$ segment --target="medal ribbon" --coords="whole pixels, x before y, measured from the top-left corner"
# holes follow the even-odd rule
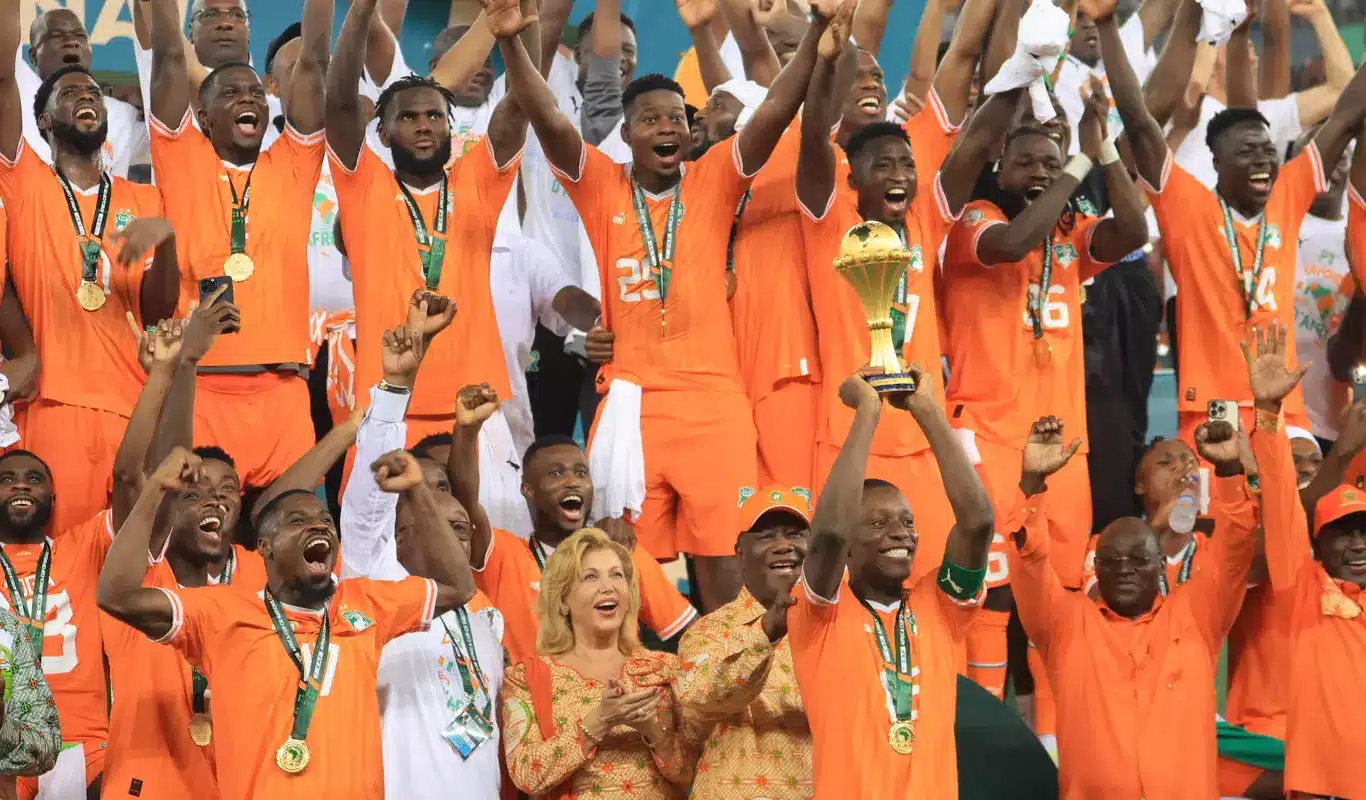
[[[201,715],[206,709],[206,696],[208,685],[207,678],[196,668],[192,666],[192,713]],[[235,563],[235,551],[230,549],[223,573],[219,581],[219,585],[230,585]]]
[[[903,348],[910,334],[906,329],[908,317],[907,313],[908,285],[910,267],[909,264],[900,277],[894,298],[894,303],[889,315],[893,323],[892,332],[893,345],[897,355],[901,357]],[[903,246],[909,248],[904,227],[897,225],[892,225]]]
[[[54,169],[65,197],[73,226],[78,238],[82,257],[82,273],[81,282],[86,283],[96,283],[98,278],[98,268],[102,238],[106,226],[111,196],[112,182],[107,174],[101,174],[99,192],[88,235],[75,193],[70,183],[61,172]]]
[[[266,607],[275,630],[287,653],[300,671],[300,679],[296,692],[290,739],[305,741],[327,666],[330,637],[329,608],[325,605],[323,609],[319,632],[316,639],[312,658],[309,664],[304,663],[301,649],[291,629],[282,606],[267,588],[264,594]]]
[[[868,602],[860,599],[860,603],[868,610],[873,619],[872,627],[883,662],[886,687],[891,699],[897,722],[909,722],[913,720],[914,693],[913,660],[908,630],[916,627],[914,615],[907,612],[907,602],[903,600],[896,613],[896,650],[894,658],[881,618]]]
[[[247,179],[240,200],[230,174],[226,175],[232,198],[230,237],[231,254],[245,254],[246,238],[246,227],[251,188],[251,181],[254,174],[255,164],[248,173]]]
[[[541,546],[534,534],[527,540],[534,559],[537,565],[539,572],[544,572],[546,559]]]
[[[1044,245],[1044,247],[1038,296],[1030,307],[1033,336],[1035,340],[1041,340],[1044,335],[1042,321],[1051,281],[1053,265],[1053,246],[1051,230]]]
[[[729,234],[727,248],[726,269],[730,272],[734,272],[734,249],[738,234],[738,228],[743,214],[752,198],[752,192],[747,190],[738,203],[734,218]]]
[[[434,222],[434,235],[429,233],[417,203],[408,188],[400,182],[399,187],[411,220],[422,265],[423,275],[427,289],[434,291],[438,288],[444,263],[445,241],[449,211],[449,180],[444,175],[439,189],[436,218]]]
[[[7,555],[0,548],[0,568],[3,568],[5,581],[9,592],[11,605],[16,615],[25,623],[31,647],[36,655],[41,659],[51,559],[51,543],[45,541],[35,574],[34,591],[31,603],[25,603],[21,582]]]
[[[488,691],[488,684],[478,663],[476,647],[468,611],[464,607],[454,610],[462,636],[458,639],[442,616],[441,623],[451,641],[453,661],[457,668],[467,701],[463,706],[456,700],[443,675],[442,687],[446,694],[447,706],[454,716],[442,735],[465,759],[481,744],[489,739],[493,732],[493,703]]]
[[[1189,578],[1193,568],[1193,560],[1196,554],[1197,545],[1196,540],[1193,538],[1185,548],[1184,547],[1177,577],[1177,585],[1183,585]],[[1168,583],[1165,566],[1159,577],[1160,583],[1159,588],[1162,596],[1167,596],[1171,589]]]
[[[643,189],[632,175],[631,184],[633,205],[644,246],[647,263],[655,280],[661,304],[666,301],[674,258],[678,227],[684,210],[681,200],[681,182],[676,189],[669,207],[662,259]],[[743,208],[737,207],[737,218]]]
[[[1256,304],[1255,293],[1260,280],[1264,264],[1264,254],[1266,243],[1266,217],[1264,211],[1258,226],[1255,254],[1252,272],[1248,273],[1244,269],[1231,208],[1220,197],[1220,204],[1224,221],[1224,232],[1231,252],[1232,262],[1244,300],[1246,316],[1250,319]]]

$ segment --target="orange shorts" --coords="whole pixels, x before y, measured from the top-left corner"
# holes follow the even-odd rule
[[[927,449],[920,452],[900,457],[873,455],[869,457],[865,476],[891,482],[906,496],[913,512],[918,539],[916,554],[907,586],[911,586],[924,575],[937,570],[942,561],[949,532],[954,518],[944,490],[937,463],[931,451]],[[817,486],[812,489],[818,493],[839,453],[839,447],[822,443],[818,445]]]
[[[676,391],[643,393],[640,421],[645,465],[646,492],[641,515],[634,526],[639,543],[657,560],[670,561],[681,553],[704,556],[732,556],[740,528],[738,505],[741,487],[756,486],[757,470],[756,432],[748,400],[743,393]],[[599,414],[607,405],[600,403]]]
[[[965,667],[963,674],[999,698],[1003,700],[1007,673],[1007,629],[1011,612],[986,609],[979,609],[969,624],[965,641]]]
[[[1054,532],[1063,534],[1062,540],[1055,536],[1050,544],[1050,559],[1063,584],[1073,588],[1080,587],[1087,544],[1091,533],[1092,507],[1087,455],[1083,453],[1077,455],[1059,472],[1049,478],[1046,504]],[[1019,449],[977,436],[973,441],[981,460],[978,468],[994,505],[997,521],[1002,521],[1010,512],[1020,482],[1022,453]],[[1006,536],[1013,532],[1000,532]]]
[[[18,777],[15,782],[19,800],[35,800],[40,790],[54,798],[85,797],[84,792],[77,793],[76,787],[82,786],[87,787],[102,776],[105,764],[107,743],[103,741],[85,741],[62,750],[53,769],[41,776],[35,777]]]
[[[196,446],[217,446],[233,457],[242,487],[264,488],[279,477],[315,445],[307,381],[294,373],[263,372],[254,374],[202,374],[197,378],[195,403],[194,442]]]
[[[30,403],[25,416],[21,439],[16,447],[34,452],[49,465],[52,472],[55,504],[50,531],[61,532],[83,522],[108,507],[114,459],[127,427],[128,419],[111,412],[40,400]]]
[[[816,458],[816,432],[822,400],[820,384],[801,379],[782,381],[773,391],[753,404],[753,417],[757,434],[759,486],[813,487]]]

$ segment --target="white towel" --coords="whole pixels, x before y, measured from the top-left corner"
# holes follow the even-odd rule
[[[740,102],[742,107],[736,118],[734,128],[737,132],[742,129],[752,116],[755,111],[767,96],[767,89],[753,81],[740,79],[732,79],[717,86],[712,90],[712,94],[725,93],[730,95]]]
[[[638,519],[641,513],[646,490],[644,456],[640,421],[642,392],[640,386],[621,379],[614,379],[610,385],[590,448],[589,465],[594,484],[593,519],[623,516],[626,511],[630,511],[632,520]]]
[[[18,442],[20,438],[17,427],[13,421],[13,403],[9,402],[0,407],[0,447],[8,447]],[[7,377],[0,373],[0,394],[8,391],[9,385]]]
[[[1032,0],[1031,5],[1020,20],[1016,51],[1003,65],[1000,71],[986,86],[985,92],[990,95],[1028,86],[1034,115],[1040,123],[1048,122],[1056,116],[1053,104],[1049,97],[1046,79],[1057,65],[1069,42],[1068,28],[1070,23],[1068,14],[1049,0]]]
[[[1197,0],[1203,10],[1201,24],[1197,41],[1204,43],[1210,43],[1216,46],[1220,46],[1228,42],[1234,30],[1247,19],[1247,10],[1245,0]]]
[[[528,538],[532,531],[532,522],[526,499],[521,494],[521,455],[517,450],[506,418],[501,410],[492,415],[482,426],[478,437],[480,480],[479,500],[494,527],[511,532],[523,538]]]

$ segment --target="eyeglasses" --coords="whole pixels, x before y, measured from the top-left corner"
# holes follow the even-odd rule
[[[239,24],[246,23],[250,18],[250,14],[247,10],[240,8],[229,8],[227,9],[204,9],[195,13],[192,18],[195,22],[214,24],[223,21]]]

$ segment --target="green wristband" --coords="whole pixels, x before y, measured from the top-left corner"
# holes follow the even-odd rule
[[[938,585],[943,592],[956,600],[965,602],[976,599],[984,584],[986,572],[985,566],[978,569],[968,569],[946,559],[941,565],[938,575]]]

